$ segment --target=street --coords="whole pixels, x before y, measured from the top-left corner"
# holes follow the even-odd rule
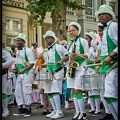
[[[50,118],[46,118],[46,116],[45,115],[41,115],[42,111],[43,113],[43,108],[36,109],[36,106],[34,105],[32,105],[32,115],[29,117],[24,118],[23,116],[13,116],[13,113],[16,112],[17,112],[17,106],[16,106],[13,108],[9,108],[10,112],[10,115],[6,118],[2,118],[2,120],[52,120]],[[72,120],[73,114],[74,116],[75,109],[74,108],[72,109],[67,110],[62,107],[62,108],[64,112],[64,118],[58,119],[61,120]],[[87,112],[90,110],[90,107],[87,103],[86,105],[86,111],[88,116],[88,120],[98,120],[98,118],[102,115],[94,117]],[[104,109],[101,109],[101,113],[104,114]],[[73,102],[70,103],[73,104]]]

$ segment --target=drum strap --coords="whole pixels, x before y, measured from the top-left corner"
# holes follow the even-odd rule
[[[105,74],[109,73],[117,64],[118,66],[118,61],[112,65],[107,71]]]

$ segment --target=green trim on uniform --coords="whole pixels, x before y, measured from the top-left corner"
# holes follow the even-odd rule
[[[96,99],[100,98],[100,95],[94,95],[95,100]]]
[[[76,95],[77,97],[77,99],[82,99],[84,97],[83,94],[84,93],[80,93]]]
[[[7,94],[3,94],[5,95],[2,95],[2,100],[6,99],[7,98],[8,98]]]
[[[53,97],[59,95],[59,93],[55,93],[54,92]]]
[[[34,90],[38,90],[38,88],[34,88]]]
[[[12,89],[12,93],[16,92],[15,91],[15,89]]]
[[[48,95],[49,100],[51,98],[53,98],[53,95]]]
[[[108,104],[112,103],[111,102],[109,98],[104,100],[108,103],[106,104]]]
[[[40,92],[40,94],[43,94],[43,92]]]
[[[111,102],[111,103],[117,101],[117,99],[115,98],[109,98]]]
[[[91,99],[94,98],[93,94],[92,96],[89,96],[87,97]]]
[[[77,94],[73,93],[73,97],[76,98],[77,98]]]

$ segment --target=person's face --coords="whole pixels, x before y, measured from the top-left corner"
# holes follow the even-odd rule
[[[68,30],[69,35],[72,37],[76,37],[78,34],[78,29],[74,26],[70,26]]]
[[[88,43],[89,47],[91,44],[91,40],[92,40],[89,36],[85,35],[84,39],[86,39]]]
[[[53,42],[54,44],[54,38],[50,36],[48,36],[46,37],[45,38],[46,43],[49,47]]]
[[[98,33],[100,37],[101,39],[103,35],[103,29],[102,29],[98,27]]]
[[[17,38],[16,43],[17,47],[19,48],[24,46],[25,45],[25,41],[19,38]]]
[[[111,19],[112,21],[112,16],[110,14],[106,13],[103,13],[98,15],[99,21],[101,23],[106,23],[110,21]]]

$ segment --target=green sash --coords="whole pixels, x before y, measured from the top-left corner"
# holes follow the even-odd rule
[[[110,54],[116,47],[116,46],[113,42],[108,33],[108,31],[109,27],[112,22],[113,21],[111,21],[108,26],[107,28],[106,35],[107,42],[108,46],[108,50],[109,56]],[[107,72],[108,69],[116,62],[117,62],[117,57],[116,55],[115,59],[113,59],[112,63],[108,65],[101,64],[103,65],[100,67],[100,68],[98,72],[102,74]],[[100,56],[100,62],[102,63],[107,56]],[[115,66],[113,69],[117,68],[119,66]]]
[[[89,64],[93,64],[92,61],[88,60],[86,60],[86,64],[89,65]],[[87,67],[90,68],[95,69],[96,66],[91,66]]]
[[[74,60],[79,63],[79,67],[84,61],[84,58],[82,58],[78,56],[79,57],[75,57]],[[80,49],[79,47],[80,53],[80,54],[84,54],[84,50],[82,45],[80,37],[79,38],[79,42],[80,46],[79,44]]]
[[[49,62],[46,64],[48,64],[46,68],[47,71],[53,72],[58,69],[64,66],[63,64],[59,65],[59,66],[54,64],[59,61],[61,60],[61,59],[56,49],[56,44],[55,46],[55,63]],[[50,64],[50,65],[49,66],[49,64]],[[51,65],[52,64],[54,65]]]
[[[19,72],[19,71],[25,68],[25,67],[27,67],[22,64],[18,64],[17,66],[18,74]],[[28,62],[28,58],[26,52],[26,46],[24,49],[24,53],[26,62]],[[30,70],[26,70],[25,73],[28,74]]]

